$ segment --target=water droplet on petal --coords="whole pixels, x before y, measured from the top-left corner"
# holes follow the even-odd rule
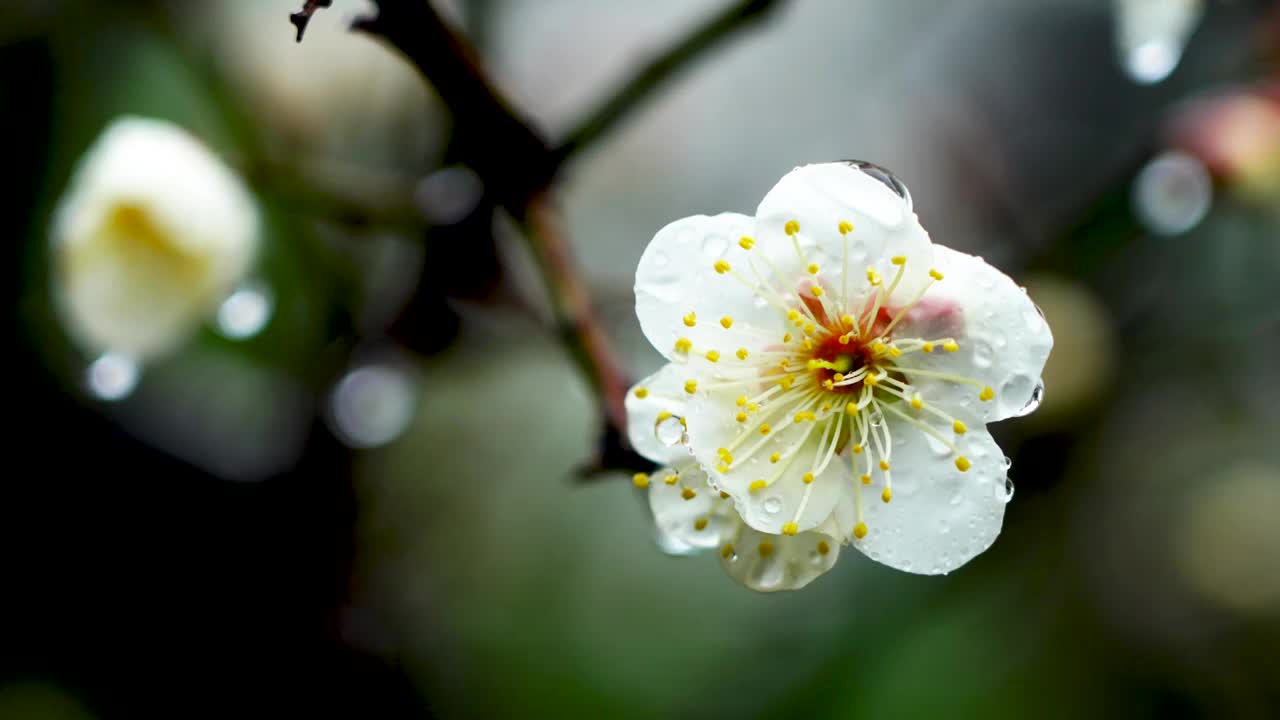
[[[912,210],[913,204],[909,189],[899,178],[890,171],[880,166],[870,162],[858,160],[846,160],[844,162],[883,184],[902,199],[908,211]]]
[[[781,510],[782,504],[781,498],[777,496],[771,496],[764,501],[763,508],[767,514],[776,514]]]
[[[728,240],[725,236],[718,234],[713,234],[704,238],[702,245],[702,249],[705,255],[709,257],[716,258],[721,257],[726,251],[729,245]]]
[[[1022,409],[1016,412],[1015,416],[1020,417],[1028,415],[1033,412],[1043,403],[1045,390],[1043,380],[1038,380],[1027,402]]]
[[[1014,482],[1010,479],[1006,478],[1003,483],[997,482],[997,499],[1005,503],[1009,502],[1012,498],[1014,493]]]
[[[141,376],[141,367],[134,359],[124,354],[108,352],[100,356],[89,365],[86,371],[86,383],[89,391],[100,400],[111,402],[122,400],[130,395],[136,388]]]
[[[1191,230],[1205,217],[1212,203],[1212,183],[1207,170],[1199,159],[1182,152],[1171,151],[1159,155],[1140,172],[1134,183],[1132,197],[1134,212],[1143,226],[1153,233],[1165,236],[1175,236]]]
[[[871,426],[877,428],[883,425],[884,421],[884,416],[882,411],[877,407],[869,414],[868,418]]]
[[[269,289],[265,285],[251,283],[237,290],[225,299],[219,307],[216,316],[216,325],[220,334],[232,340],[245,340],[258,334],[266,327],[272,316],[274,308],[274,299]]]
[[[684,425],[679,416],[669,415],[664,418],[656,421],[654,430],[657,440],[667,446],[672,446],[681,443],[684,433]]]

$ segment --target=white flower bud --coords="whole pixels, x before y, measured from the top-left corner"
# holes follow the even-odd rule
[[[53,216],[51,239],[58,306],[68,331],[76,342],[92,352],[112,351],[142,358],[164,354],[186,341],[211,314],[251,267],[259,240],[259,211],[245,184],[208,149],[182,129],[164,121],[125,116],[108,127],[82,159]]]

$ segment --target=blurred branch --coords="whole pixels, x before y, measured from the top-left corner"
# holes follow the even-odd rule
[[[496,202],[522,223],[552,298],[559,331],[573,358],[597,392],[606,428],[594,470],[649,467],[650,463],[625,446],[625,395],[629,381],[615,359],[608,338],[597,318],[583,278],[572,258],[571,243],[550,190],[564,161],[602,137],[685,66],[691,64],[735,30],[762,18],[782,0],[744,0],[734,3],[651,62],[586,119],[559,148],[553,149],[492,86],[473,47],[447,24],[428,0],[374,0],[378,15],[357,20],[352,29],[378,36],[400,51],[420,70],[455,116],[454,149],[459,160],[477,173]],[[309,1],[302,11],[309,16],[319,5]]]
[[[556,150],[557,162],[561,164],[602,137],[680,72],[689,68],[731,35],[764,20],[770,12],[782,4],[782,0],[741,0],[730,5],[664,52],[655,57],[592,112],[570,133]]]
[[[523,221],[535,196],[552,183],[556,172],[553,154],[541,136],[526,124],[490,83],[474,50],[464,38],[453,31],[427,0],[376,0],[378,15],[356,20],[352,29],[381,37],[405,55],[429,81],[457,119],[454,125],[454,148],[459,159],[480,175],[499,203]]]

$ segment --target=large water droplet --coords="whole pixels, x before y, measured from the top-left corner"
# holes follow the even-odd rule
[[[1033,412],[1042,404],[1044,397],[1044,384],[1042,380],[1038,380],[1026,404],[1020,410],[1015,413],[1015,416],[1020,417],[1025,416]]]
[[[782,504],[782,499],[778,496],[771,496],[764,501],[763,508],[767,514],[776,514],[781,510]]]
[[[713,234],[703,238],[702,249],[706,256],[716,258],[720,257],[727,251],[729,244],[728,240],[725,236],[718,234]]]
[[[259,283],[250,283],[232,293],[219,307],[216,316],[216,327],[223,336],[233,340],[242,340],[250,338],[258,334],[266,327],[272,316],[274,308],[274,298],[269,288]]]
[[[997,487],[996,491],[998,500],[1005,503],[1009,502],[1012,498],[1014,493],[1014,482],[1010,479],[1006,478],[1003,483],[997,482]]]
[[[887,187],[902,199],[908,211],[912,210],[913,204],[909,189],[899,178],[890,171],[876,164],[867,161],[857,160],[845,160],[846,164],[857,169],[881,183]]]
[[[871,426],[877,428],[883,425],[884,421],[884,416],[882,411],[877,407],[871,411],[868,417]]]
[[[656,438],[665,445],[669,446],[673,446],[681,443],[684,433],[684,426],[679,416],[670,415],[655,422],[655,426],[654,430]]]
[[[129,396],[136,388],[141,376],[141,366],[132,358],[124,354],[108,352],[100,356],[87,367],[85,380],[88,390],[98,399],[110,402],[119,401]]]
[[[1170,151],[1157,156],[1139,174],[1134,183],[1132,194],[1133,209],[1140,222],[1150,231],[1158,235],[1171,236],[1182,234],[1194,228],[1206,215],[1212,203],[1212,182],[1206,168],[1199,159],[1182,152]]]

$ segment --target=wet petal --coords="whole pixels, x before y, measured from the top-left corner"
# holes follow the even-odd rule
[[[802,588],[832,568],[838,557],[840,543],[836,538],[817,532],[803,532],[793,536],[770,535],[740,524],[738,531],[728,544],[722,546],[719,554],[722,565],[730,577],[749,588],[761,592],[770,592]]]
[[[840,285],[847,256],[850,294],[865,289],[865,270],[870,265],[886,278],[892,278],[898,269],[891,261],[896,256],[905,257],[904,275],[894,296],[910,298],[927,283],[933,255],[929,237],[905,202],[881,182],[844,163],[824,163],[796,168],[781,179],[759,205],[756,217],[756,234],[767,247],[790,249],[793,241],[787,232],[788,222],[799,224],[795,239],[805,257],[805,263],[813,262],[831,271],[822,275],[836,293]],[[847,223],[847,235],[841,232],[842,223]]]
[[[962,418],[991,422],[1024,413],[1040,392],[1040,376],[1053,344],[1053,337],[1042,315],[1023,289],[1017,286],[1012,279],[979,258],[935,245],[935,265],[945,277],[926,294],[925,301],[908,315],[894,335],[926,339],[951,336],[957,339],[960,350],[946,353],[940,346],[931,353],[914,353],[899,362],[910,382],[919,390],[924,400]],[[910,368],[968,378],[977,384],[968,384],[912,373]],[[980,399],[984,387],[990,387],[994,396],[986,402]]]
[[[657,531],[660,535],[660,546],[671,554],[686,554],[693,551],[720,546],[736,528],[739,522],[728,501],[708,485],[706,474],[690,461],[675,468],[665,467],[652,474],[649,486],[649,501]],[[673,484],[666,481],[673,476],[678,478]]]
[[[684,361],[689,353],[676,349],[681,339],[689,342],[694,353],[706,353],[710,348],[729,355],[741,347],[753,350],[784,333],[785,315],[756,294],[749,285],[755,281],[749,272],[749,259],[755,250],[742,247],[742,238],[753,238],[754,220],[742,215],[726,213],[715,216],[694,216],[673,222],[658,232],[643,254],[637,271],[635,287],[638,317],[645,336],[658,351],[672,361]]]
[[[636,384],[628,393],[626,401],[628,439],[636,452],[654,462],[664,464],[674,464],[690,461],[690,454],[683,441],[683,429],[681,425],[688,397],[683,388],[685,379],[680,366],[668,363],[657,372]]]
[[[906,423],[890,421],[893,440],[892,500],[885,504],[880,498],[883,480],[878,476],[874,485],[864,489],[863,504],[868,535],[853,542],[856,547],[873,559],[897,569],[920,574],[945,574],[959,567],[989,547],[999,533],[1010,493],[1006,490],[1007,468],[1002,452],[984,428],[974,428],[958,439],[957,446],[970,465],[965,473],[957,469],[955,454]]]
[[[786,524],[794,522],[800,532],[815,528],[830,516],[840,494],[840,486],[851,482],[851,472],[843,458],[834,455],[825,468],[815,472],[816,458],[822,448],[823,426],[810,421],[795,423],[790,415],[776,414],[776,421],[770,421],[768,434],[762,434],[759,422],[738,423],[734,417],[739,411],[733,391],[712,390],[699,392],[687,406],[690,449],[699,463],[709,472],[713,485],[731,496],[744,521],[752,527],[768,533],[781,533]],[[762,403],[758,418],[770,412],[776,403],[784,407],[792,403],[785,394],[781,399]],[[721,449],[727,449],[734,457],[726,472],[723,468]],[[804,483],[804,475],[813,472],[812,483]],[[767,482],[767,487],[751,489],[761,481]],[[777,462],[771,457],[778,452]]]

